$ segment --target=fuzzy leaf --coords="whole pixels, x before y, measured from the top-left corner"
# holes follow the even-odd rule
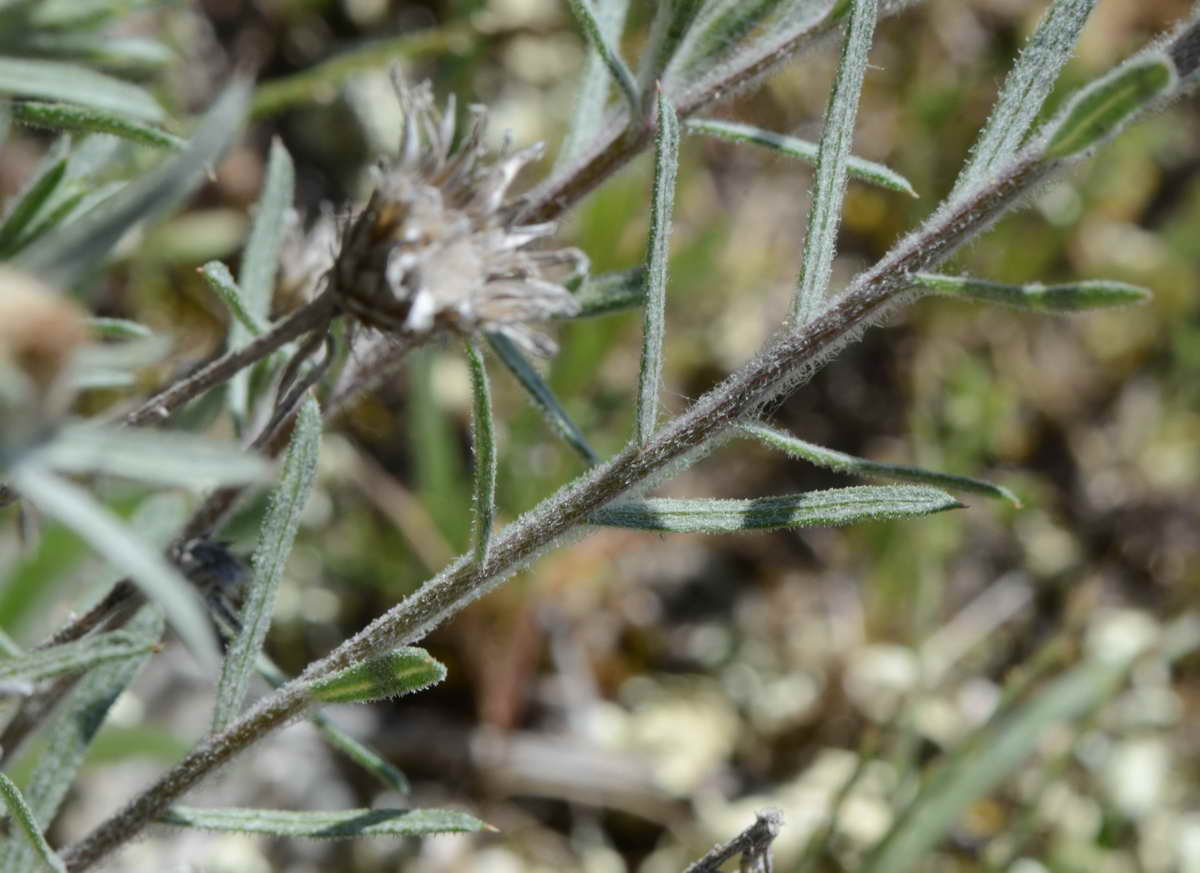
[[[566,168],[584,156],[585,151],[602,129],[611,86],[611,78],[605,61],[599,52],[589,51],[585,59],[569,128],[556,159],[556,170]],[[609,44],[619,44],[629,6],[629,0],[605,0],[593,9],[602,35]]]
[[[10,822],[15,823],[19,832],[23,836],[29,851],[43,869],[55,873],[66,873],[66,868],[62,861],[54,852],[46,841],[33,814],[17,786],[5,775],[0,772],[0,793],[3,797],[8,810]]]
[[[56,470],[68,473],[98,473],[202,491],[217,486],[267,480],[272,472],[272,464],[264,458],[246,451],[236,444],[219,442],[185,433],[121,428],[87,423],[66,427],[37,455],[42,462]]]
[[[783,0],[714,0],[706,5],[699,19],[693,25],[692,32],[679,53],[681,66],[689,73],[699,68],[706,68],[729,52],[783,2]]]
[[[663,0],[659,5],[650,31],[650,35],[639,71],[639,77],[642,94],[651,96],[654,83],[659,80],[704,5],[704,0]]]
[[[249,311],[243,302],[241,290],[224,263],[217,261],[211,261],[198,270],[211,290],[219,296],[237,322],[250,334],[256,336],[264,332],[267,328],[265,321]]]
[[[205,608],[191,585],[152,547],[140,539],[124,524],[83,489],[33,463],[25,463],[10,471],[13,486],[27,499],[48,515],[59,520],[88,542],[94,550],[113,565],[129,575],[151,600],[161,605],[170,621],[201,664],[217,664],[217,649]]]
[[[161,817],[160,823],[223,832],[262,833],[277,836],[328,839],[356,838],[370,836],[420,836],[443,833],[458,833],[491,830],[490,826],[463,812],[448,810],[357,809],[329,812],[304,812],[277,810],[228,808],[216,809],[203,809],[175,806]]]
[[[1016,153],[1049,95],[1062,69],[1073,54],[1081,32],[1097,0],[1056,0],[1048,10],[1008,75],[992,112],[955,184],[955,192],[985,180],[991,171]]]
[[[422,690],[443,680],[447,669],[422,648],[402,647],[312,681],[308,687],[309,696],[317,703],[360,703],[395,697]]]
[[[643,341],[639,379],[636,440],[643,444],[648,441],[656,426],[663,363],[662,352],[665,330],[665,305],[676,175],[678,163],[679,129],[678,117],[665,92],[658,93],[658,123],[655,152],[655,172],[652,197],[649,235],[645,262],[646,296],[644,311]]]
[[[793,327],[798,328],[808,323],[821,308],[831,278],[846,184],[847,165],[852,144],[860,94],[877,17],[877,0],[852,0],[849,23],[833,88],[826,113],[814,182],[799,285],[793,303]]]
[[[820,446],[797,438],[763,424],[742,424],[739,429],[769,446],[780,450],[791,456],[830,470],[871,478],[917,482],[949,489],[971,492],[1005,500],[1019,508],[1022,502],[1008,489],[982,480],[910,467],[878,463]]]
[[[488,340],[497,355],[518,381],[554,431],[560,436],[589,464],[597,463],[598,458],[582,431],[559,402],[552,390],[511,340],[501,334],[488,334]]]
[[[1173,66],[1166,56],[1152,53],[1132,59],[1084,88],[1071,99],[1065,110],[1047,125],[1050,132],[1045,154],[1050,158],[1063,158],[1079,153],[1097,145],[1120,130],[1136,113],[1144,109],[1156,99],[1170,92],[1177,81]]]
[[[754,530],[772,530],[785,528],[842,526],[867,521],[916,517],[961,507],[961,503],[938,489],[913,486],[864,486],[744,500],[694,499],[673,499],[657,498],[613,504],[593,513],[589,520],[593,524],[642,530],[684,533],[724,533]]]
[[[1030,284],[1009,284],[956,276],[933,274],[918,274],[913,277],[917,285],[943,296],[999,304],[1023,310],[1044,313],[1066,313],[1116,307],[1146,302],[1151,295],[1147,289],[1121,282],[1106,280],[1088,280],[1054,285]]]
[[[55,228],[22,253],[21,262],[48,282],[64,287],[72,286],[103,258],[130,228],[167,210],[184,198],[203,180],[205,174],[237,132],[244,116],[250,88],[246,79],[236,79],[204,116],[196,133],[184,151],[130,184],[79,219]]]
[[[582,318],[603,315],[643,305],[646,299],[646,272],[644,267],[640,266],[631,269],[613,272],[594,277],[589,277],[575,296],[580,308],[579,312],[571,318]]]
[[[481,568],[486,564],[495,514],[497,460],[496,437],[492,413],[492,401],[484,359],[477,345],[469,340],[465,345],[470,369],[473,398],[472,431],[474,460],[473,476],[474,556],[476,564]]]
[[[37,681],[59,675],[83,671],[106,661],[122,659],[148,653],[156,647],[156,641],[143,636],[137,636],[126,631],[114,631],[89,637],[73,642],[33,651],[13,657],[0,659],[0,681],[19,679]]]
[[[229,646],[218,685],[213,731],[223,730],[237,716],[273,615],[276,594],[295,540],[301,514],[309,499],[316,476],[320,453],[322,422],[319,405],[310,397],[300,407],[279,484],[272,495],[252,561],[253,574],[246,590],[239,631]]]
[[[730,141],[761,146],[812,165],[817,164],[819,148],[818,144],[744,124],[710,119],[690,119],[686,124],[687,131]],[[916,197],[918,196],[907,179],[884,165],[851,156],[847,156],[846,173],[851,178]]]
[[[0,59],[0,95],[7,95],[73,103],[92,110],[143,121],[159,121],[165,117],[165,112],[155,99],[143,89],[137,86],[74,64],[38,59],[5,57]]]
[[[137,322],[124,319],[101,317],[93,317],[88,319],[88,326],[97,337],[104,340],[129,340],[150,339],[154,337],[153,332],[147,327]]]
[[[631,118],[635,119],[640,116],[640,101],[636,82],[632,73],[621,57],[613,39],[611,39],[597,18],[591,0],[567,0],[572,13],[586,41],[593,51],[597,52],[622,92],[629,105]]]
[[[67,173],[70,144],[69,138],[63,137],[57,140],[43,160],[38,170],[19,195],[15,197],[0,227],[0,257],[10,256],[36,235],[30,227],[59,189]]]
[[[72,104],[24,101],[13,104],[11,108],[13,120],[26,125],[54,130],[110,134],[136,143],[153,147],[180,150],[186,145],[184,140],[153,125],[111,113]]]

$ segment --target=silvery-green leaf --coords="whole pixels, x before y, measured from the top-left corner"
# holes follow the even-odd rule
[[[151,95],[140,87],[78,65],[49,60],[7,57],[0,59],[0,95],[7,95],[73,103],[98,111],[144,121],[161,121],[165,116],[163,109]]]
[[[306,689],[310,698],[319,703],[360,703],[395,697],[422,690],[443,680],[447,669],[423,649],[414,647],[402,647],[312,681]]]
[[[642,95],[651,96],[654,85],[660,78],[704,5],[704,0],[663,0],[658,7],[639,69],[639,79]]]
[[[687,72],[708,67],[733,49],[785,0],[711,0],[693,25],[687,39],[679,50],[678,66]]]
[[[473,475],[474,555],[476,564],[481,567],[486,564],[495,514],[495,505],[497,462],[496,436],[492,413],[491,394],[484,359],[477,345],[469,339],[465,345],[470,370],[473,397],[472,436],[474,458]]]
[[[99,339],[114,340],[126,340],[149,339],[154,337],[153,332],[147,327],[137,322],[119,318],[97,317],[88,318],[88,326]]]
[[[841,526],[868,521],[916,517],[962,507],[961,503],[946,493],[932,488],[913,486],[863,486],[752,499],[678,499],[656,498],[613,504],[596,511],[588,519],[592,524],[641,530],[686,533],[725,533],[754,530],[771,530],[788,528]]]
[[[219,442],[187,433],[123,428],[85,423],[63,428],[38,455],[40,462],[63,473],[97,473],[189,488],[199,491],[221,486],[267,480],[272,472],[272,465],[267,459],[247,451],[236,444]]]
[[[646,299],[645,267],[640,266],[630,269],[613,272],[593,277],[589,277],[575,295],[580,308],[578,313],[571,318],[592,317],[642,306]]]
[[[597,52],[629,103],[631,118],[637,119],[640,115],[640,101],[636,82],[632,73],[621,57],[615,43],[608,35],[598,20],[591,0],[567,0],[572,13],[586,41],[593,51]]]
[[[24,242],[32,238],[31,225],[47,205],[62,183],[66,174],[71,143],[69,137],[59,137],[43,159],[38,169],[22,191],[12,201],[0,226],[0,256],[7,257],[19,249]]]
[[[1048,158],[1065,158],[1096,146],[1117,132],[1139,112],[1145,110],[1158,98],[1171,92],[1177,81],[1173,65],[1166,56],[1156,53],[1148,53],[1132,59],[1084,88],[1071,98],[1064,110],[1046,125],[1048,141],[1045,151]]]
[[[611,85],[611,77],[603,57],[597,51],[588,51],[584,60],[578,91],[574,101],[571,122],[556,159],[556,170],[565,168],[582,157],[585,151],[602,129]],[[619,44],[629,6],[629,0],[605,0],[593,10],[601,33],[608,44]]]
[[[244,116],[249,95],[249,83],[240,77],[231,84],[204,117],[186,149],[120,190],[101,204],[69,224],[63,224],[43,236],[23,252],[20,259],[23,265],[47,281],[65,288],[72,286],[105,257],[124,234],[136,224],[158,215],[175,205],[195,188],[237,132]]]
[[[554,431],[558,434],[589,464],[597,463],[598,458],[582,431],[559,402],[552,390],[539,375],[533,365],[509,339],[501,334],[488,334],[488,340],[496,354],[519,382]]]
[[[19,679],[38,681],[58,675],[83,671],[107,661],[132,657],[150,652],[157,644],[156,640],[122,631],[112,631],[56,646],[39,649],[12,657],[0,658],[0,681]]]
[[[15,825],[17,831],[23,838],[28,851],[37,862],[41,869],[55,873],[67,873],[65,865],[49,846],[33,814],[17,786],[5,775],[0,772],[0,793],[8,810],[10,825]],[[10,835],[10,839],[15,839],[15,835]]]
[[[163,68],[177,57],[175,53],[160,41],[138,36],[116,36],[112,33],[57,32],[45,30],[36,30],[26,35],[24,42],[26,52],[43,57],[55,57],[123,74],[142,74]]]
[[[94,738],[106,719],[111,706],[132,681],[148,656],[144,655],[102,664],[85,674],[48,718],[44,730],[45,740],[23,792],[34,821],[43,829],[50,824],[75,780],[76,775]],[[30,869],[35,857],[31,848],[24,842],[0,842],[0,871],[22,871]],[[133,634],[156,640],[161,637],[163,629],[162,613],[155,607],[147,606],[142,609],[125,628]]]
[[[1062,69],[1073,54],[1075,46],[1097,0],[1056,0],[1047,10],[1038,27],[1009,73],[990,116],[955,184],[955,193],[971,185],[984,181],[991,171],[1016,153],[1042,108]]]
[[[139,539],[129,528],[81,488],[33,463],[25,463],[10,471],[11,483],[19,493],[47,515],[60,521],[88,542],[94,550],[113,565],[129,575],[151,600],[161,605],[170,621],[196,657],[204,664],[217,664],[217,649],[205,608],[191,585],[155,549]]]
[[[199,269],[207,284],[221,299],[232,315],[249,334],[257,336],[267,329],[267,323],[248,310],[244,304],[241,291],[225,264],[219,261],[211,261]]]
[[[319,406],[313,398],[304,401],[297,416],[291,442],[287,451],[279,484],[273,493],[252,560],[252,578],[246,589],[241,617],[241,627],[228,648],[217,691],[217,703],[214,715],[214,730],[221,730],[233,721],[238,713],[273,615],[275,599],[298,530],[300,517],[313,489],[319,460],[322,424]]]
[[[1040,283],[1018,284],[1001,283],[964,277],[935,274],[916,274],[913,278],[918,286],[943,296],[981,302],[996,303],[1023,310],[1045,313],[1066,313],[1116,307],[1146,302],[1151,295],[1147,289],[1121,282],[1108,280],[1086,280],[1053,285],[1044,285]]]
[[[646,300],[644,307],[643,340],[639,380],[636,438],[642,444],[648,441],[656,426],[663,364],[662,350],[665,332],[665,305],[676,175],[678,166],[679,124],[677,115],[666,93],[660,90],[657,101],[658,119],[655,147],[655,172],[651,203],[650,228],[645,262]]]
[[[740,429],[767,445],[823,468],[865,477],[917,482],[949,489],[965,491],[1005,500],[1017,507],[1021,506],[1020,500],[1007,488],[970,477],[948,474],[911,467],[874,462],[820,446],[759,423],[741,425]]]
[[[877,17],[877,0],[851,0],[850,16],[836,77],[826,113],[814,181],[799,284],[794,298],[792,314],[793,327],[799,328],[808,323],[821,308],[831,278],[846,184],[847,166],[852,144],[860,94]]]
[[[151,124],[112,113],[73,104],[23,101],[12,104],[12,119],[22,124],[46,129],[88,133],[105,133],[143,145],[174,150],[178,150],[184,147],[186,141]]]
[[[730,141],[757,145],[813,165],[818,161],[819,144],[744,124],[710,119],[691,119],[686,122],[688,132],[710,136]],[[850,178],[907,194],[914,197],[918,196],[907,179],[884,165],[852,156],[847,156],[846,171]]]
[[[7,632],[0,628],[0,656],[11,658],[21,657],[24,654],[22,649],[16,642]]]
[[[327,812],[304,812],[279,810],[224,808],[220,809],[202,809],[174,806],[159,819],[161,823],[215,831],[270,834],[275,836],[338,839],[372,836],[421,836],[442,833],[475,832],[492,828],[467,813],[451,810],[425,809],[357,809]]]

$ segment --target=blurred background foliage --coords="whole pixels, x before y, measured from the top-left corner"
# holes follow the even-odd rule
[[[1088,636],[1149,637],[1196,600],[1200,576],[1200,116],[1188,101],[1133,128],[957,257],[959,271],[1006,282],[1111,277],[1152,288],[1154,300],[1141,307],[1062,320],[936,300],[919,303],[851,348],[772,413],[776,423],[807,439],[858,455],[995,479],[1022,496],[1022,510],[972,498],[967,511],[843,530],[706,538],[601,530],[539,562],[435,632],[427,645],[451,670],[445,684],[413,699],[337,714],[410,775],[417,805],[462,804],[502,830],[501,835],[331,844],[163,832],[122,855],[125,868],[253,871],[678,871],[714,840],[728,838],[761,806],[780,806],[788,823],[777,845],[777,870],[854,870],[932,765],[986,720],[1004,694],[1074,664]],[[239,64],[261,70],[255,123],[188,209],[126,246],[96,292],[101,314],[136,318],[176,338],[175,356],[146,380],[165,379],[213,353],[224,337],[223,310],[194,269],[207,258],[237,259],[272,135],[281,137],[295,156],[301,208],[361,192],[363,163],[398,142],[398,108],[385,75],[389,57],[402,62],[407,77],[492,109],[492,134],[548,143],[547,172],[571,109],[582,46],[559,0],[204,0],[140,12],[119,24],[121,35],[153,34],[175,48],[174,60],[126,73],[150,83],[175,117],[200,110]],[[470,387],[458,349],[425,353],[327,439],[320,480],[284,587],[268,650],[284,668],[299,669],[402,597],[469,543]],[[1032,760],[962,814],[921,870],[1200,871],[1196,664],[1184,660],[1173,670],[1145,668],[1082,721],[1043,735]],[[1029,0],[929,0],[881,24],[865,88],[855,152],[905,174],[921,197],[850,184],[835,282],[873,262],[947,194],[1005,73],[1046,4]],[[666,399],[676,411],[738,365],[781,323],[798,272],[809,176],[804,167],[747,147],[691,137],[683,145],[668,307]],[[58,835],[77,835],[206,724],[206,678],[152,670],[124,702]],[[631,434],[641,320],[633,313],[569,324],[549,382],[603,455],[619,449]],[[378,802],[376,786],[297,725],[249,755],[204,795],[237,805],[329,808]],[[500,512],[512,519],[581,468],[497,368]],[[646,155],[568,215],[561,235],[590,254],[595,273],[635,265],[643,256],[651,167]],[[55,542],[23,571],[43,588],[16,585],[0,598],[0,623],[35,641],[104,580],[70,536],[50,527]],[[836,55],[828,44],[722,108],[719,115],[816,140]],[[839,479],[736,440],[667,486],[670,495],[739,497],[833,486]],[[1056,93],[1059,100],[1189,12],[1187,0],[1102,0]],[[11,195],[29,176],[50,140],[27,130],[11,133],[0,166],[0,194]],[[331,58],[358,49],[363,70],[336,86],[312,74]],[[638,57],[654,4],[632,3],[625,57]],[[225,533],[246,552],[264,508],[250,505]],[[149,511],[135,491],[112,491],[128,513]],[[120,396],[96,391],[85,400],[99,410]]]

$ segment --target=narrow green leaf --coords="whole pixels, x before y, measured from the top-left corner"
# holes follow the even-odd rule
[[[1097,0],[1056,0],[1048,9],[1009,73],[991,114],[955,184],[955,193],[986,179],[991,171],[1016,153],[1042,108],[1062,69],[1073,54],[1080,35]]]
[[[537,372],[533,365],[509,339],[501,334],[487,334],[489,342],[500,359],[515,377],[554,431],[561,437],[589,464],[597,463],[598,458],[582,431],[559,402],[552,390]]]
[[[249,92],[249,82],[240,78],[234,81],[203,118],[197,132],[183,152],[171,158],[78,219],[58,227],[41,238],[22,254],[22,263],[47,281],[62,287],[71,287],[101,260],[130,228],[167,210],[184,198],[199,184],[225,147],[237,133],[245,113]]]
[[[826,113],[814,182],[799,285],[794,299],[792,317],[793,327],[798,329],[808,323],[821,308],[830,283],[845,190],[847,165],[853,138],[859,99],[878,13],[876,0],[852,0],[849,23],[833,88]]]
[[[496,437],[492,411],[491,395],[484,359],[477,345],[468,339],[465,345],[471,376],[473,399],[472,429],[474,461],[473,476],[474,556],[477,566],[482,567],[486,564],[495,514],[497,459]]]
[[[65,427],[38,454],[40,461],[55,470],[68,473],[98,473],[203,491],[219,486],[264,481],[270,477],[274,467],[267,459],[247,451],[233,443],[223,443],[185,433],[123,428],[86,423]]]
[[[319,703],[361,703],[396,697],[422,690],[443,680],[447,669],[422,648],[402,647],[312,681],[307,688],[311,699]]]
[[[730,141],[757,145],[813,165],[817,164],[819,148],[818,144],[744,124],[710,119],[691,119],[686,122],[688,132],[710,136]],[[846,172],[850,178],[917,197],[918,196],[908,180],[884,165],[848,155],[846,163]]]
[[[126,75],[143,75],[162,69],[176,57],[175,53],[162,42],[145,37],[115,36],[111,33],[51,32],[43,30],[28,33],[23,41],[24,53],[41,57],[53,57],[104,69]]]
[[[320,451],[322,423],[319,405],[310,397],[301,406],[284,463],[280,483],[273,493],[252,560],[253,576],[246,590],[240,629],[228,649],[218,686],[213,731],[222,730],[237,717],[273,615],[275,599],[298,530],[301,513],[308,501],[315,481]]]
[[[953,497],[936,489],[914,486],[861,486],[745,500],[693,499],[672,499],[658,498],[613,504],[593,513],[589,520],[592,524],[642,530],[684,533],[722,533],[790,528],[842,526],[867,521],[916,517],[962,507]]]
[[[268,324],[247,309],[242,300],[242,293],[232,275],[224,263],[212,260],[199,269],[209,288],[217,294],[226,306],[231,314],[249,334],[256,336],[264,332]]]
[[[205,608],[192,587],[158,552],[135,536],[133,532],[82,489],[35,464],[26,463],[10,471],[11,483],[21,495],[33,503],[49,516],[57,519],[84,538],[95,551],[116,567],[130,575],[152,601],[161,604],[171,622],[196,657],[205,665],[217,663],[217,649]]]
[[[740,43],[744,37],[754,29],[781,4],[781,0],[712,0],[695,23],[685,43],[679,50],[677,64],[685,72],[690,74],[699,69],[710,68],[713,62],[720,59]]]
[[[916,274],[913,278],[916,284],[942,296],[999,304],[1023,310],[1044,313],[1066,313],[1116,307],[1146,302],[1151,295],[1147,289],[1121,282],[1106,280],[1086,280],[1056,285],[1028,284],[1008,284],[964,277],[935,274]]]
[[[1177,81],[1173,65],[1166,56],[1150,53],[1132,59],[1084,88],[1071,99],[1064,111],[1047,124],[1049,141],[1045,151],[1048,158],[1063,158],[1077,154],[1097,145],[1120,130],[1135,114],[1147,108],[1156,99],[1170,92]]]
[[[942,473],[911,467],[878,463],[820,446],[759,423],[740,425],[741,430],[771,447],[826,469],[865,477],[916,482],[954,490],[966,491],[1005,500],[1019,508],[1020,500],[1007,488],[974,478]]]
[[[59,675],[83,671],[107,661],[127,658],[148,653],[156,647],[156,641],[147,637],[134,635],[126,631],[113,631],[53,647],[35,650],[18,656],[0,659],[0,681],[15,679],[37,681]]]
[[[609,273],[596,277],[589,277],[580,289],[575,295],[581,310],[573,318],[590,317],[607,314],[641,306],[646,301],[646,272],[644,267],[640,267]]]
[[[287,225],[286,216],[294,201],[295,170],[291,157],[277,137],[272,143],[266,174],[266,179],[239,269],[238,284],[241,291],[240,300],[254,323],[265,323],[269,318],[280,251]],[[244,421],[248,413],[251,369],[246,367],[228,382],[227,401],[236,421]],[[245,345],[255,333],[238,319],[232,326],[229,342],[230,351]]]
[[[175,150],[181,150],[185,144],[184,140],[153,125],[100,110],[71,104],[22,101],[12,104],[12,114],[13,120],[26,125],[56,130],[109,134],[144,145]]]
[[[24,652],[14,639],[0,627],[0,656],[14,658],[22,656]]]
[[[639,71],[639,78],[642,94],[648,97],[653,93],[654,84],[658,81],[676,53],[681,43],[704,5],[704,0],[663,0],[659,5],[650,31],[650,35]]]
[[[588,45],[599,55],[623,94],[629,105],[631,119],[638,119],[640,115],[640,100],[636,81],[632,73],[619,54],[614,40],[610,39],[598,20],[591,0],[568,0],[569,7]]]
[[[103,340],[128,340],[151,339],[155,336],[150,329],[138,322],[117,318],[93,317],[88,319],[88,326],[97,337]]]
[[[66,873],[66,868],[62,861],[50,847],[42,833],[41,829],[16,785],[5,775],[0,772],[0,793],[3,797],[9,813],[10,822],[15,823],[18,830],[25,839],[28,849],[37,860],[42,869],[56,873]]]
[[[319,709],[306,713],[306,718],[332,747],[340,751],[378,780],[381,785],[402,794],[410,793],[411,785],[403,773],[376,751],[346,732]],[[258,660],[258,672],[274,687],[281,687],[290,678],[263,654]]]
[[[48,718],[45,729],[46,740],[23,792],[33,819],[40,829],[45,829],[53,820],[72,785],[89,747],[106,719],[112,705],[132,681],[149,656],[145,655],[102,664],[85,674]],[[0,871],[25,871],[31,868],[36,856],[26,843],[15,841],[0,842]],[[163,633],[162,614],[155,606],[143,607],[126,628],[128,632],[157,641]]]
[[[143,121],[161,121],[166,113],[148,92],[137,86],[79,65],[40,59],[0,57],[0,95],[37,98],[53,101],[63,101],[98,111]]]
[[[605,61],[599,52],[588,51],[585,58],[578,91],[574,102],[571,122],[556,159],[556,170],[564,169],[583,157],[587,148],[602,130],[611,86],[611,78]],[[606,43],[613,45],[619,44],[629,6],[629,0],[604,0],[594,10],[600,31]]]
[[[644,311],[643,341],[639,379],[636,440],[642,445],[649,440],[657,424],[659,395],[663,364],[662,352],[665,330],[665,305],[676,176],[678,164],[679,124],[674,108],[665,92],[658,91],[658,120],[655,150],[655,173],[653,186],[649,234],[645,264],[646,292]]]
[[[451,810],[356,809],[330,812],[304,812],[276,810],[227,808],[219,809],[201,809],[175,806],[160,818],[161,823],[214,831],[269,834],[277,836],[331,839],[356,838],[370,836],[422,836],[443,833],[460,833],[493,829],[467,813]]]
[[[8,257],[20,247],[22,242],[31,238],[30,225],[58,190],[67,172],[70,143],[69,138],[64,137],[57,140],[41,163],[40,167],[21,193],[15,197],[0,227],[0,257]]]

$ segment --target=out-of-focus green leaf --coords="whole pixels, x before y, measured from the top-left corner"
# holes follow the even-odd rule
[[[277,836],[339,839],[369,836],[419,836],[442,833],[474,832],[493,829],[467,813],[451,810],[358,809],[330,812],[300,812],[276,810],[224,808],[220,809],[200,809],[176,806],[171,808],[159,821],[166,824],[216,831],[271,834]]]
[[[235,319],[251,334],[257,336],[267,329],[266,323],[247,310],[242,299],[241,290],[223,262],[212,261],[200,268],[200,273],[210,288],[219,296]]]
[[[575,296],[581,309],[571,318],[582,318],[604,315],[643,305],[646,299],[646,271],[642,265],[631,269],[614,272],[588,278]]]
[[[312,681],[307,688],[310,698],[319,703],[360,703],[395,697],[419,691],[443,680],[447,669],[423,649],[414,647],[403,647]]]
[[[27,125],[55,130],[91,133],[106,133],[144,145],[175,150],[183,148],[185,144],[184,140],[153,125],[111,113],[73,104],[22,101],[11,104],[12,120]]]
[[[88,319],[88,326],[98,338],[108,340],[129,340],[150,339],[154,337],[153,332],[147,327],[137,322],[118,318],[94,317]]]
[[[38,681],[58,675],[83,671],[106,661],[126,658],[144,654],[154,649],[157,641],[123,631],[113,631],[57,646],[39,649],[14,657],[0,659],[0,681],[15,679]]]
[[[0,59],[0,95],[35,98],[72,103],[100,112],[142,121],[161,121],[165,116],[164,110],[150,94],[138,86],[78,65],[50,60],[6,57]]]
[[[47,843],[33,814],[17,786],[5,775],[0,772],[0,796],[3,796],[9,815],[10,822],[15,823],[19,832],[24,838],[26,848],[42,868],[53,873],[67,873],[65,865]]]
[[[0,226],[0,257],[10,257],[30,236],[30,226],[53,196],[63,181],[67,169],[70,138],[63,137],[56,141],[33,177],[19,195],[15,197]]]
[[[744,500],[655,498],[614,504],[593,512],[588,521],[593,524],[642,530],[687,533],[724,533],[806,527],[832,527],[877,520],[911,518],[962,507],[961,503],[946,493],[935,489],[915,486],[863,486]]]

